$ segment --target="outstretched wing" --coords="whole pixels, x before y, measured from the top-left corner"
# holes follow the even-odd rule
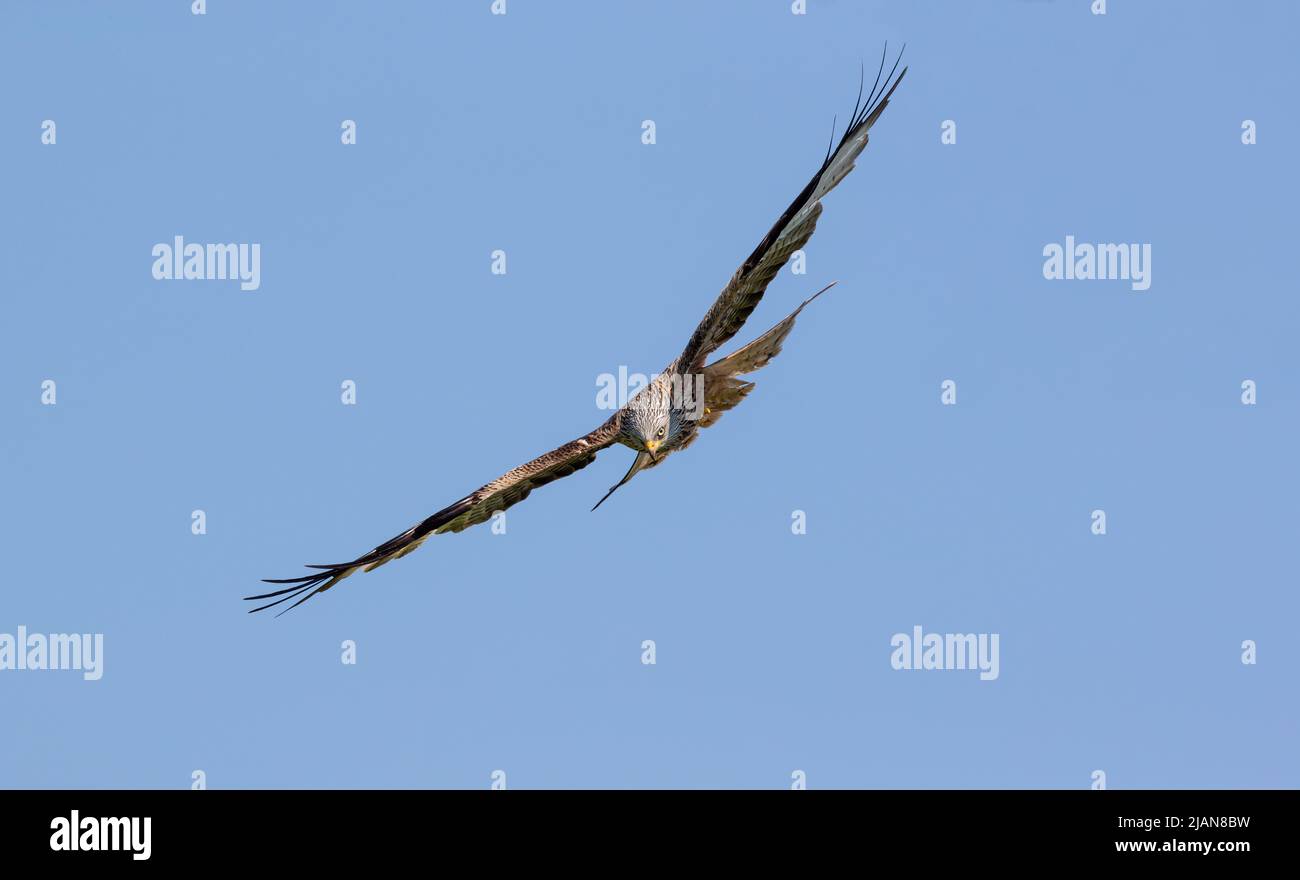
[[[803,302],[789,315],[760,336],[731,354],[704,367],[704,410],[696,425],[701,429],[709,427],[718,421],[722,414],[738,405],[756,387],[754,382],[740,377],[756,372],[778,355],[802,310],[838,282],[832,282]],[[676,451],[686,448],[698,438],[699,433],[694,431]]]
[[[895,76],[901,56],[901,51],[882,87],[881,80],[885,58],[884,54],[876,81],[864,105],[860,96],[845,134],[833,151],[829,149],[822,166],[778,220],[724,288],[692,335],[683,353],[668,372],[695,373],[700,371],[708,355],[734,336],[760,301],[768,285],[793,253],[803,247],[811,237],[822,209],[820,200],[848,174],[868,142],[868,133],[887,105],[890,98],[906,72],[906,67]]]
[[[290,585],[283,589],[245,598],[249,600],[275,599],[252,610],[251,614],[296,598],[288,611],[358,570],[370,571],[391,560],[400,558],[418,548],[430,535],[459,531],[487,520],[496,512],[503,510],[526,498],[534,488],[570,475],[591,463],[599,451],[613,444],[618,436],[617,416],[593,431],[510,471],[365,554],[349,562],[339,564],[306,566],[320,571],[302,577],[282,579],[265,579],[266,583]]]

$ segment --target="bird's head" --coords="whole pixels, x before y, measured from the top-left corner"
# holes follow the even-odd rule
[[[671,449],[678,440],[682,422],[681,415],[671,407],[671,394],[658,387],[658,383],[652,383],[629,402],[623,414],[621,429],[622,438],[625,444],[639,451],[648,453],[653,457]]]

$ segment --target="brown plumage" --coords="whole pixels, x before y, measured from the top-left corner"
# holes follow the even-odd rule
[[[865,105],[856,105],[849,125],[839,145],[833,152],[829,150],[822,166],[773,226],[727,284],[692,335],[684,351],[675,364],[678,372],[696,372],[703,366],[706,357],[738,332],[761,299],[768,285],[794,252],[802,248],[811,237],[822,212],[820,199],[833,188],[853,169],[855,160],[867,146],[869,131],[888,105],[889,99],[906,74],[906,67],[894,78],[902,52],[885,80],[886,89],[876,96],[880,73]]]
[[[459,531],[485,521],[527,497],[533,489],[576,472],[592,462],[599,451],[619,442],[638,452],[628,472],[596,506],[641,470],[661,464],[669,455],[688,447],[698,437],[698,430],[715,424],[722,414],[738,405],[754,388],[754,382],[741,378],[758,370],[779,353],[801,310],[833,284],[816,293],[764,334],[726,357],[706,364],[708,356],[733,337],[744,324],[781,268],[811,237],[822,212],[821,199],[846,176],[867,144],[869,130],[880,116],[907,70],[898,71],[898,59],[881,86],[884,62],[883,54],[880,69],[864,104],[860,90],[850,122],[839,144],[829,149],[820,168],[727,283],[689,339],[684,350],[661,375],[595,430],[512,470],[359,557],[345,563],[307,566],[317,571],[300,577],[265,581],[285,588],[254,596],[249,600],[273,600],[251,610],[258,611],[294,600],[291,609],[359,570],[369,571],[416,550],[430,535]],[[689,411],[672,389],[673,380],[703,375],[704,400],[701,412]]]

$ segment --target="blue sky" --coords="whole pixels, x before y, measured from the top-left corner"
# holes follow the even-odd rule
[[[815,0],[797,17],[787,1],[635,4],[529,2],[409,4],[211,2],[199,17],[185,3],[5,4],[0,29],[3,291],[0,337],[0,549],[6,562],[0,632],[103,633],[104,677],[92,683],[74,671],[0,670],[0,786],[188,788],[197,769],[212,787],[487,787],[500,769],[511,787],[788,787],[799,769],[810,787],[1088,787],[1101,769],[1110,788],[1297,786],[1297,394],[1295,10],[1283,4],[1121,3],[1094,17],[1087,2],[856,3]],[[280,619],[244,614],[258,580],[356,556],[501,473],[598,425],[596,376],[620,368],[652,373],[675,356],[719,289],[807,179],[885,41],[906,47],[910,70],[852,175],[829,197],[802,276],[783,271],[736,342],[751,339],[828,281],[841,283],[806,312],[753,394],[687,451],[588,510],[631,460],[621,447],[510,510],[504,536],[483,527],[430,540],[417,554],[347,582]],[[153,280],[151,247],[179,235],[193,242],[259,242],[262,283]],[[1151,244],[1152,285],[1044,279],[1043,247],[1076,240]],[[924,632],[998,634],[1001,674],[891,668],[892,635]],[[357,121],[357,144],[339,143],[343,119]],[[957,382],[957,405],[941,405],[940,384]],[[356,382],[357,405],[340,403],[342,381]],[[495,249],[507,252],[507,274],[489,271]],[[193,510],[206,512],[207,534],[191,534]]]

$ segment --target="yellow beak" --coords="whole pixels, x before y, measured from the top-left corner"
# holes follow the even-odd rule
[[[661,441],[657,440],[648,440],[645,444],[647,451],[654,453],[661,445]]]

